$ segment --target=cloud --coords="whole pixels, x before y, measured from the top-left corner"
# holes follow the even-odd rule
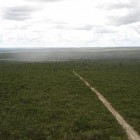
[[[31,0],[29,1],[40,2],[57,2],[62,0]]]
[[[118,32],[114,29],[110,27],[106,26],[102,27],[95,27],[94,31],[97,33],[102,34],[111,34],[116,33]]]
[[[113,22],[111,23],[114,23],[116,25],[125,25],[134,23],[139,22],[140,22],[140,15],[139,17],[140,13],[140,1],[132,0],[128,3],[121,3],[113,5],[110,5],[109,10],[119,10],[125,8],[126,8],[127,12],[127,14],[122,16],[121,14],[118,16],[112,16],[108,18]],[[122,13],[123,15],[123,10]]]
[[[93,26],[91,25],[75,26],[71,26],[66,24],[59,24],[55,27],[58,29],[71,30],[86,30],[87,31],[92,30]]]
[[[109,4],[99,6],[107,10],[121,9],[124,8],[134,8],[135,6],[131,3],[117,3],[115,4]]]
[[[32,12],[38,10],[36,8],[25,6],[16,6],[18,7],[13,7],[7,8],[4,12],[3,19],[11,20],[22,21],[29,19],[31,19],[31,14]]]
[[[123,1],[119,0],[121,1],[110,1],[109,3],[105,3],[98,6],[98,8],[102,8],[108,10],[113,10],[127,8],[135,8],[139,2],[136,0],[121,0]]]
[[[136,32],[136,33],[140,35],[140,22],[138,25],[134,25],[130,27],[133,28]]]
[[[140,13],[140,9],[138,9],[129,13],[125,16],[117,17],[112,17],[112,21],[117,25],[123,25],[130,24],[138,22],[140,22],[140,15],[139,17]]]
[[[0,21],[1,25],[0,32],[0,46],[11,47],[36,47],[42,46],[47,47],[54,47],[65,46],[63,47],[71,46],[75,47],[76,46],[108,46],[120,44],[121,46],[126,45],[131,45],[140,44],[140,15],[139,17],[140,9],[140,0],[118,0],[120,1],[112,0],[97,1],[87,0],[19,0],[10,0],[0,1]],[[100,7],[101,4],[104,7]]]
[[[134,8],[132,7],[134,6],[129,3],[118,3],[120,4],[112,5],[108,6],[108,9],[116,9],[129,8]]]
[[[86,26],[78,27],[74,28],[74,30],[92,30],[93,26],[91,25],[84,25]]]

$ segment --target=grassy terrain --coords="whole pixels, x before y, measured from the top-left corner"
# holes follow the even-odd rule
[[[77,72],[78,72],[93,86],[103,94],[122,115],[139,133],[140,135],[140,63],[138,62],[108,62],[102,63],[104,62],[100,63],[85,63],[83,68],[81,70],[81,65],[78,69],[77,67]]]
[[[123,77],[125,69],[127,70],[126,76],[127,76],[128,83],[134,84],[131,78],[133,79],[131,71],[135,72],[133,75],[136,75],[136,72],[138,73],[137,67],[133,68],[131,65],[126,66],[124,69],[117,65],[101,65],[89,63],[45,63],[47,64],[39,63],[26,64],[10,63],[1,63],[0,66],[0,139],[3,140],[50,140],[125,140],[127,139],[125,134],[121,127],[93,93],[72,73],[73,68],[76,68],[81,74],[90,79],[90,82],[94,81],[97,86],[104,91],[103,93],[112,101],[114,106],[117,106],[118,110],[121,110],[125,115],[130,114],[131,116],[127,118],[132,118],[133,123],[133,118],[129,111],[134,111],[135,113],[134,115],[136,122],[139,122],[135,116],[135,115],[139,115],[138,108],[140,107],[135,108],[135,103],[137,106],[139,94],[134,92],[135,96],[130,95],[133,93],[128,90],[132,91],[139,88],[136,84],[138,80],[136,76],[135,83],[136,88],[130,89],[125,91],[129,98],[120,99],[117,104],[117,102],[112,99],[115,98],[119,98],[123,92],[122,96],[126,97],[123,91],[120,93],[122,86],[123,81],[118,80],[117,84],[121,84],[117,92],[118,94],[116,96],[114,92],[116,84],[113,82],[113,86],[108,85],[107,89],[105,85],[110,81],[111,77],[107,77],[106,74],[109,73],[111,74],[107,76],[113,76],[116,72],[118,76],[121,70],[122,74],[118,77]],[[122,107],[122,103],[126,104],[126,114]],[[106,78],[109,78],[108,82],[106,83]],[[137,130],[140,126],[136,124]],[[131,68],[129,71],[129,66]],[[133,105],[131,104],[135,101]]]

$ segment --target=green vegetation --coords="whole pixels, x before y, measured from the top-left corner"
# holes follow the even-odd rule
[[[3,139],[114,139],[125,138],[124,133],[120,127],[111,115],[98,100],[96,96],[90,92],[88,88],[73,75],[72,71],[73,65],[65,63],[58,64],[54,63],[52,64],[1,64],[0,71],[0,123],[0,138]]]
[[[80,66],[77,70],[87,81],[104,95],[115,108],[116,109],[120,112],[127,122],[129,122],[139,133],[140,135],[140,105],[139,107],[140,101],[140,63],[138,62],[106,62],[98,63],[100,62],[96,63],[85,63],[85,68],[84,66],[81,70]]]
[[[132,63],[108,62],[63,62],[59,63],[1,63],[0,66],[0,133],[0,139],[5,140],[47,140],[127,140],[125,133],[115,119],[98,99],[95,94],[92,93],[89,88],[84,85],[71,71],[74,69],[90,82],[96,86],[122,115],[139,131],[140,129],[140,107],[139,105],[140,101],[139,95],[140,89],[139,85],[140,81],[140,77],[139,73],[140,69],[140,64],[131,62]]]

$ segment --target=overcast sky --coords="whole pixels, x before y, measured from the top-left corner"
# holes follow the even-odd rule
[[[108,46],[106,47],[115,46],[136,46],[140,45],[140,0],[1,0],[0,3],[0,48],[7,47],[7,48],[16,47],[101,47]]]

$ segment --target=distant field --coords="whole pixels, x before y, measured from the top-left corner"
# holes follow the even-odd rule
[[[95,94],[92,93],[89,88],[84,85],[71,71],[74,69],[99,90],[112,104],[136,130],[140,133],[140,105],[139,107],[140,99],[140,63],[136,62],[120,62],[116,61],[110,62],[104,62],[98,61],[90,62],[86,62],[82,62],[36,63],[1,63],[0,66],[0,133],[0,139],[7,139],[40,140],[112,140],[126,140],[127,138],[125,133],[115,119],[98,99]]]
[[[113,47],[108,48],[104,47],[99,48],[89,48],[85,47],[87,48],[55,48],[29,49],[9,49],[1,50],[0,48],[0,61],[11,61],[30,62],[37,62],[56,61],[73,61],[78,60],[76,61],[87,60],[113,60],[111,59],[117,60],[138,61],[140,60],[140,47]]]

